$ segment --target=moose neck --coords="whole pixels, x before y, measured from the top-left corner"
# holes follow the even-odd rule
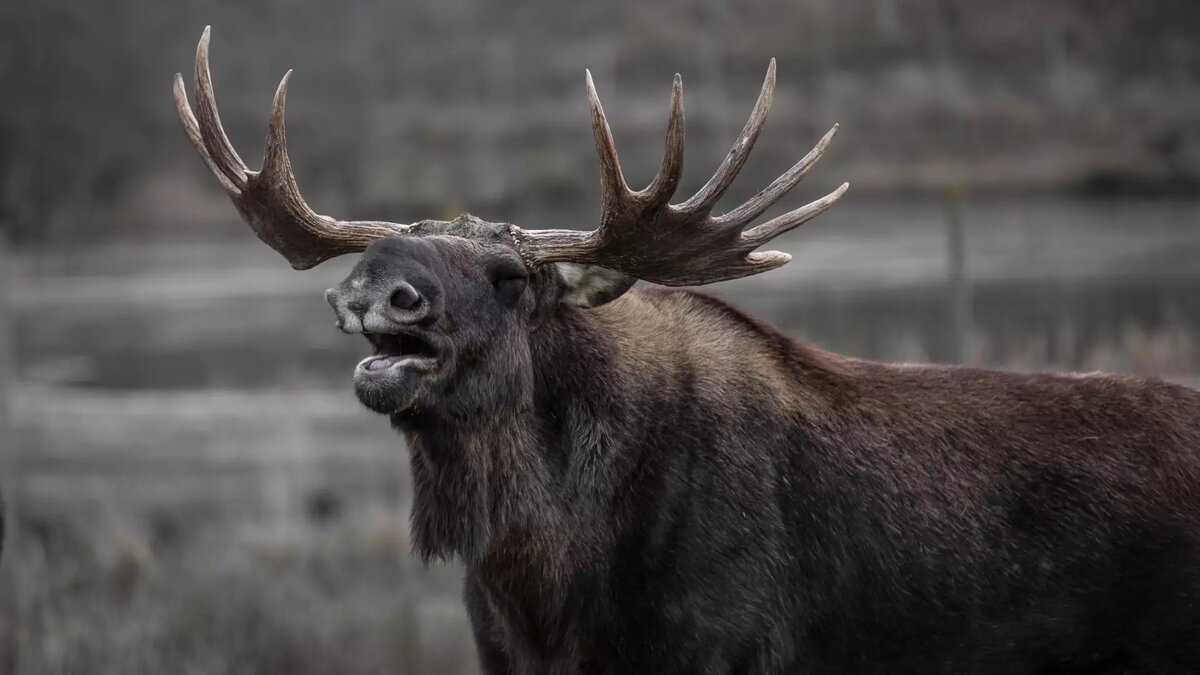
[[[414,489],[412,521],[415,549],[425,558],[460,559],[469,564],[484,557],[497,533],[512,527],[539,528],[548,513],[546,471],[536,449],[536,429],[530,404],[517,403],[473,419],[432,416],[424,418],[417,425],[393,423],[403,431],[409,446]]]
[[[612,533],[606,516],[621,485],[632,484],[644,455],[681,434],[700,435],[717,432],[706,422],[725,410],[746,410],[747,417],[771,410],[799,419],[824,408],[836,382],[828,358],[751,319],[715,299],[696,294],[642,292],[594,310],[562,310],[528,334],[528,357],[520,371],[504,375],[508,393],[491,408],[468,415],[430,418],[404,429],[410,445],[414,486],[413,526],[416,548],[424,557],[459,558],[472,565],[504,548],[536,549],[561,562],[575,543],[581,551]],[[737,379],[746,386],[728,386]]]
[[[415,549],[425,558],[458,558],[469,565],[479,563],[491,553],[510,544],[528,550],[533,539],[541,546],[557,547],[562,540],[556,535],[588,527],[577,514],[590,500],[587,471],[594,471],[614,444],[608,426],[621,399],[618,385],[602,375],[610,350],[616,348],[606,336],[611,330],[608,319],[599,313],[570,311],[549,320],[531,333],[528,340],[530,356],[522,372],[508,373],[502,386],[512,392],[492,407],[467,414],[429,414],[416,421],[392,416],[393,425],[404,434],[409,446],[414,488],[412,523]],[[513,380],[528,383],[511,387]]]

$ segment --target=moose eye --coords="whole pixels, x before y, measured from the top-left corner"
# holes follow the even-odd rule
[[[499,299],[506,304],[513,304],[519,299],[525,288],[528,278],[528,274],[524,267],[512,261],[503,261],[492,267],[490,276]]]

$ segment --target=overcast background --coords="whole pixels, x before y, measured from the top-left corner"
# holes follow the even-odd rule
[[[10,520],[0,571],[0,673],[470,673],[477,669],[453,566],[424,567],[408,556],[409,467],[402,441],[354,400],[349,373],[366,346],[338,332],[322,295],[354,262],[340,259],[300,274],[252,237],[184,139],[174,115],[170,78],[182,70],[190,86],[195,44],[211,23],[213,73],[222,117],[239,152],[255,167],[278,77],[294,67],[288,112],[289,147],[301,187],[316,210],[346,218],[406,221],[470,213],[527,227],[594,227],[599,207],[598,177],[584,100],[584,67],[595,75],[631,185],[649,181],[660,161],[671,77],[682,73],[689,131],[682,195],[706,181],[742,127],[771,56],[779,60],[774,108],[754,155],[721,206],[731,209],[789,167],[836,121],[842,127],[827,157],[779,209],[794,208],[849,180],[852,189],[835,209],[777,242],[796,259],[781,271],[711,288],[805,340],[836,351],[887,360],[961,362],[1014,369],[1111,370],[1200,383],[1200,7],[1191,1],[1010,0],[739,0],[600,2],[446,0],[419,2],[44,0],[0,4],[0,480]]]

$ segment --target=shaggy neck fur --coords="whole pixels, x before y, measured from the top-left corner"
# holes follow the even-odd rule
[[[626,405],[618,379],[603,377],[616,349],[605,336],[612,334],[611,313],[568,309],[547,320],[528,335],[528,355],[517,372],[510,371],[479,388],[494,393],[490,399],[477,401],[469,410],[425,412],[418,416],[392,416],[394,426],[405,434],[410,450],[415,495],[412,516],[414,547],[426,560],[459,558],[469,565],[481,562],[498,543],[519,544],[510,537],[524,537],[521,548],[559,547],[562,535],[577,542],[587,524],[573,516],[603,496],[593,491],[608,483],[599,474],[610,471],[615,434]],[[476,370],[493,373],[495,363],[482,363]]]
[[[469,565],[481,563],[500,543],[529,552],[541,550],[555,559],[598,546],[613,522],[600,527],[583,514],[608,513],[622,486],[629,484],[641,463],[640,451],[628,439],[660,432],[664,411],[682,406],[697,419],[711,415],[705,410],[731,406],[728,390],[718,382],[706,382],[707,373],[757,373],[759,385],[751,387],[758,409],[794,407],[797,359],[795,343],[713,299],[700,295],[666,292],[662,295],[636,292],[605,307],[589,310],[563,309],[528,334],[525,359],[483,358],[476,371],[500,374],[473,389],[485,393],[468,410],[428,412],[416,420],[393,420],[406,436],[410,447],[415,494],[412,518],[415,548],[425,559],[459,557]],[[746,363],[741,353],[777,354]],[[708,334],[694,326],[716,323],[724,328]],[[699,322],[696,314],[711,315]]]

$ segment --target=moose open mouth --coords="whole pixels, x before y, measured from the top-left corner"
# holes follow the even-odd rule
[[[359,362],[356,375],[375,376],[394,374],[398,370],[414,370],[428,372],[436,368],[440,361],[439,351],[432,341],[427,337],[411,333],[397,334],[370,333],[366,336],[375,349],[375,353]]]
[[[365,335],[374,347],[375,353],[359,362],[354,373],[355,392],[366,407],[382,414],[392,414],[412,407],[426,393],[434,374],[448,355],[447,350],[439,349],[436,337],[413,330],[402,333],[369,333]]]

